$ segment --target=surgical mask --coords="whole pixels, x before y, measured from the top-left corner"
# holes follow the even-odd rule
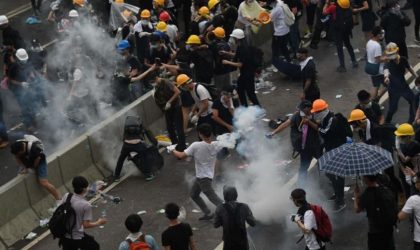
[[[184,91],[189,91],[189,89],[185,86],[181,86],[180,89]]]
[[[191,51],[192,50],[191,47],[192,49],[191,45],[186,45],[185,47],[187,51]]]
[[[19,60],[19,63],[24,64],[26,64],[28,60]]]
[[[155,49],[159,46],[155,44],[151,44],[150,47],[151,49]]]
[[[303,111],[299,111],[299,113],[301,117],[305,117],[306,115]]]
[[[147,20],[141,20],[141,24],[145,26],[149,25],[150,22]]]
[[[370,102],[366,104],[362,104],[360,105],[364,108],[371,108],[372,104],[372,102]]]
[[[324,118],[328,115],[329,111],[330,110],[326,109],[325,110],[314,114],[314,119],[318,121],[323,121]]]
[[[398,55],[396,54],[391,54],[393,55],[389,55],[386,57],[390,60],[394,60],[397,59]]]
[[[383,40],[385,35],[385,31],[383,30],[382,30],[379,37],[380,40]]]

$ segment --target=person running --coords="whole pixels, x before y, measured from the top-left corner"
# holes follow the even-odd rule
[[[234,61],[222,60],[222,64],[233,66],[240,69],[240,74],[237,81],[237,90],[242,107],[243,106],[247,107],[248,105],[246,94],[248,96],[253,105],[257,105],[260,106],[260,104],[255,93],[255,75],[257,71],[257,67],[253,62],[255,59],[252,53],[255,49],[250,49],[251,47],[246,44],[245,39],[245,35],[242,29],[235,29],[230,36],[235,40],[238,45],[234,59]]]
[[[87,180],[82,176],[75,176],[72,181],[72,185],[74,192],[70,200],[72,208],[73,208],[76,214],[76,219],[75,224],[71,232],[66,234],[64,238],[60,239],[59,245],[62,245],[63,250],[99,250],[100,246],[93,237],[85,233],[86,229],[97,227],[106,224],[107,222],[106,218],[100,218],[93,222],[92,219],[93,218],[92,211],[92,205],[86,200],[85,196],[87,193],[89,184]],[[66,202],[67,198],[70,193],[68,193],[63,196],[62,203]]]
[[[248,205],[244,203],[237,202],[238,193],[235,187],[231,186],[225,186],[223,191],[224,199],[224,203],[219,205],[216,209],[216,214],[214,222],[214,227],[217,228],[221,226],[223,227],[223,241],[224,243],[223,250],[248,250],[249,246],[246,227],[246,223],[253,227],[256,225],[256,221]]]
[[[61,198],[59,191],[55,187],[55,186],[48,181],[47,176],[47,158],[44,151],[44,147],[42,143],[39,139],[32,135],[24,135],[23,139],[18,140],[10,145],[11,152],[15,157],[16,161],[21,168],[20,170],[20,174],[26,174],[28,171],[28,169],[33,169],[36,173],[37,178],[40,185],[50,193],[54,198],[58,204],[60,202]]]
[[[184,159],[188,157],[193,157],[195,162],[196,178],[191,189],[190,196],[203,212],[204,216],[200,217],[199,220],[209,220],[213,219],[214,215],[207,206],[203,199],[199,196],[202,191],[215,206],[222,204],[222,201],[215,192],[212,186],[212,182],[214,175],[215,165],[217,154],[222,148],[217,141],[211,141],[212,131],[212,127],[208,124],[203,123],[196,128],[202,141],[194,142],[183,152],[175,150],[172,152],[174,156],[180,159]]]
[[[152,250],[158,250],[159,248],[156,243],[154,238],[150,235],[147,235],[141,232],[141,228],[143,224],[143,222],[140,216],[136,214],[132,214],[127,217],[125,221],[125,225],[127,229],[130,233],[125,240],[120,243],[118,250],[142,249],[146,248]],[[136,245],[139,248],[135,248]]]
[[[398,108],[398,103],[401,96],[408,102],[409,106],[409,117],[408,122],[411,123],[414,121],[415,114],[414,99],[414,94],[406,80],[405,75],[406,71],[409,71],[413,76],[417,77],[417,75],[410,65],[406,57],[400,56],[399,52],[399,48],[396,43],[391,42],[386,46],[386,50],[385,52],[389,61],[385,64],[384,69],[384,80],[387,85],[388,83],[389,103],[389,107],[388,112],[386,116],[385,122],[390,123],[394,114]]]
[[[165,207],[165,214],[169,221],[169,227],[163,232],[161,237],[162,239],[162,244],[165,250],[195,250],[197,249],[195,241],[193,237],[192,227],[187,223],[180,222],[178,218],[180,214],[180,208],[177,204],[173,203],[168,203]]]

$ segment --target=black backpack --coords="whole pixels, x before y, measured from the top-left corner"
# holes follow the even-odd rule
[[[76,224],[76,213],[71,204],[71,199],[73,195],[72,193],[69,193],[67,197],[66,201],[59,206],[57,208],[54,212],[48,224],[52,235],[54,239],[59,237],[59,239],[64,238],[67,233],[71,235],[73,229]]]
[[[127,116],[125,121],[124,130],[124,140],[143,139],[142,137],[143,131],[143,125],[141,120],[140,117],[134,116]]]

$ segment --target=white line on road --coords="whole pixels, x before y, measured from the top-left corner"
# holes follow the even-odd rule
[[[9,19],[14,17],[31,9],[31,3],[29,3],[24,5],[23,5],[5,14]]]

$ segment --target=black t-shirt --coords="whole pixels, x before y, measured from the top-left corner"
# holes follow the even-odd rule
[[[133,70],[137,69],[139,72],[141,69],[141,64],[136,57],[132,56],[129,56],[126,61],[129,67],[129,71],[131,72]]]
[[[384,68],[389,70],[390,75],[389,78],[390,79],[389,90],[391,90],[396,91],[409,89],[409,87],[405,79],[405,74],[406,70],[410,68],[407,58],[401,56],[398,64],[396,61],[397,60],[393,60],[387,63],[386,63]]]
[[[191,236],[193,235],[192,230],[190,225],[186,223],[180,223],[177,225],[168,227],[162,234],[162,244],[165,248],[165,246],[170,246],[172,250],[189,250]]]
[[[16,62],[15,62],[11,64],[8,70],[8,77],[13,80],[20,82],[26,82],[28,78],[29,66],[27,65],[20,64]],[[9,84],[9,88],[12,92],[15,91],[21,90],[23,88],[22,86],[11,83]]]
[[[213,54],[210,49],[206,48],[199,48],[201,49],[196,49],[190,52],[190,59],[193,64],[194,62],[194,66],[193,70],[195,74],[195,80],[199,82],[210,83],[214,73],[214,59]]]
[[[401,152],[406,156],[412,157],[420,153],[420,143],[416,141],[412,141],[410,142],[405,144],[401,144]]]
[[[235,61],[240,62],[242,63],[242,67],[240,69],[240,73],[243,77],[243,75],[255,77],[254,76],[257,69],[256,68],[253,64],[252,54],[250,49],[249,46],[243,45],[239,45],[236,51],[236,53],[234,59]]]
[[[219,113],[219,117],[225,122],[231,125],[233,124],[233,116],[229,110],[229,109],[224,106],[220,100],[216,100],[213,104],[212,109],[214,109],[218,111]],[[219,124],[217,124],[216,129],[216,134],[221,135],[219,134],[229,133],[230,131],[225,127]]]
[[[375,102],[371,102],[371,103],[370,107],[363,107],[359,104],[355,106],[355,109],[361,109],[369,120],[374,123],[377,124],[379,124],[379,120],[382,115],[382,112],[379,104]]]
[[[20,48],[24,48],[26,47],[24,41],[17,30],[15,30],[9,26],[4,29],[3,30],[3,44],[6,45],[13,45],[13,46],[16,50]]]
[[[302,70],[301,72],[303,81],[303,89],[305,85],[305,81],[308,79],[311,79],[311,83],[309,88],[308,89],[305,93],[305,95],[310,96],[319,94],[319,89],[317,85],[316,71],[316,67],[314,62],[312,61],[314,60],[309,60],[306,65]]]
[[[160,58],[160,59],[162,63],[166,63],[169,61],[170,57],[170,49],[165,46],[160,49],[161,50],[155,49],[150,49],[149,53],[150,53],[148,57],[149,63],[153,64],[154,63],[156,58]]]

